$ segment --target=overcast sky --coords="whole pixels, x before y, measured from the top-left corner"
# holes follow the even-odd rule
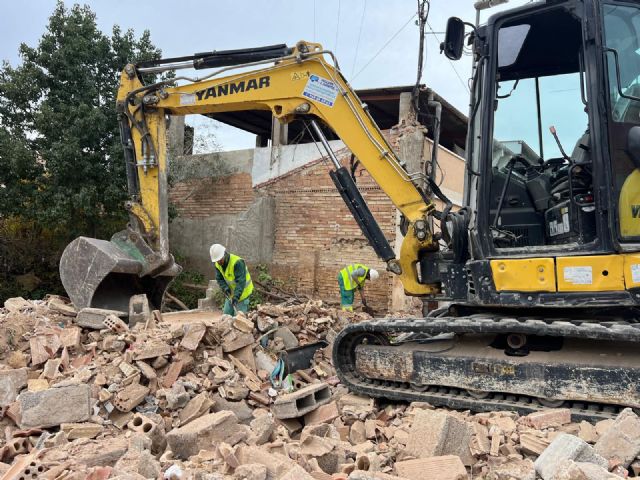
[[[300,39],[319,42],[336,53],[341,69],[354,88],[370,88],[414,84],[416,77],[418,42],[418,29],[415,23],[418,0],[273,0],[269,1],[249,0],[234,1],[176,0],[92,0],[87,2],[96,13],[99,27],[108,34],[116,23],[124,29],[133,28],[138,35],[149,28],[154,44],[161,48],[165,57],[180,56],[204,51],[245,48],[281,43],[292,45]],[[20,2],[3,2],[0,18],[0,58],[16,66],[20,61],[17,49],[22,42],[34,47],[45,29],[49,17],[55,6],[55,0],[24,0]],[[469,56],[451,65],[439,52],[439,44],[444,34],[427,35],[426,60],[422,82],[429,86],[466,114],[468,103],[467,81],[471,68]],[[434,32],[443,32],[448,17],[457,16],[468,22],[475,22],[474,0],[433,0],[428,21]],[[219,128],[216,132],[219,142],[225,149],[248,148],[254,146],[254,137],[226,128]],[[508,7],[523,5],[526,0],[511,0]],[[65,1],[66,6],[79,2]],[[492,13],[505,7],[495,7]]]

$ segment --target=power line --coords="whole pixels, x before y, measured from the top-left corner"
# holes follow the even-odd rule
[[[413,13],[406,23],[402,25],[402,26],[373,56],[351,79],[350,82],[351,82],[374,61],[377,57],[404,29],[412,20],[416,17],[417,13]]]
[[[316,18],[316,0],[313,0],[313,41],[316,42]]]
[[[425,26],[430,10],[430,4],[429,0],[418,0],[418,19],[417,23],[419,28],[419,38],[418,61],[416,82],[412,92],[412,99],[415,105],[416,112],[419,112],[419,100],[418,102],[420,84],[424,65],[426,61],[426,52],[424,47],[425,39]]]
[[[367,1],[368,0],[364,0],[363,9],[361,17],[360,25],[355,52],[354,58],[351,75],[352,76],[355,69],[358,53],[361,36],[364,20],[366,11]]]
[[[466,90],[469,91],[469,87],[465,82],[455,67],[455,66],[451,60],[447,58],[448,61],[453,70],[460,81]],[[436,33],[433,29],[427,19],[426,23],[439,45],[441,42]]]
[[[338,0],[338,8],[336,26],[336,30],[334,46],[334,54],[338,55],[337,54],[338,37],[339,33],[340,11],[341,13],[341,0]]]

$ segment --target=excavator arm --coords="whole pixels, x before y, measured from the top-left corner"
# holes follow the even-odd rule
[[[365,235],[392,272],[400,275],[405,291],[411,295],[428,295],[437,291],[436,286],[420,284],[415,267],[420,251],[438,249],[429,227],[429,217],[436,209],[416,184],[417,179],[406,171],[368,112],[335,65],[325,61],[331,54],[315,43],[300,42],[293,48],[273,48],[205,54],[195,57],[183,57],[168,65],[164,62],[143,66],[128,65],[122,71],[117,105],[126,160],[130,200],[127,205],[131,218],[128,230],[113,237],[120,249],[142,254],[138,276],[161,278],[175,274],[176,267],[168,249],[166,119],[168,115],[206,114],[248,110],[267,110],[281,122],[287,123],[297,118],[305,120],[311,134],[325,146],[335,168],[330,174]],[[372,216],[346,169],[340,165],[325,139],[318,121],[332,129],[358,159],[407,220],[409,227],[398,261]],[[185,61],[193,68],[222,67],[201,79],[183,77],[146,86],[140,80],[140,74],[169,70],[185,65]]]

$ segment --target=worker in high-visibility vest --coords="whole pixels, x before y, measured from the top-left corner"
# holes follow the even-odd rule
[[[210,248],[210,257],[216,269],[216,280],[226,298],[223,309],[223,314],[233,315],[237,312],[247,312],[249,307],[249,298],[254,288],[249,271],[244,260],[239,256],[229,253],[224,246],[217,244],[213,244]]]
[[[338,283],[340,288],[341,302],[342,310],[349,311],[353,311],[354,293],[357,289],[360,291],[364,306],[366,307],[366,302],[363,289],[366,280],[370,280],[374,281],[378,279],[379,275],[378,271],[359,263],[355,263],[347,266],[338,272]]]

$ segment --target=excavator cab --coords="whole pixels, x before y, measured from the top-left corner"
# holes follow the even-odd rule
[[[640,228],[640,181],[639,158],[640,116],[640,4],[623,2],[553,1],[548,0],[494,14],[485,25],[476,26],[455,18],[449,20],[442,50],[453,61],[462,57],[465,45],[474,62],[466,155],[467,159],[464,206],[470,219],[468,224],[445,222],[446,238],[460,239],[450,244],[469,276],[452,279],[455,267],[442,252],[428,254],[421,259],[424,280],[441,283],[454,300],[490,305],[523,306],[520,292],[527,291],[530,306],[553,303],[566,306],[586,303],[584,295],[564,292],[600,291],[595,303],[636,305],[637,297],[626,290],[636,285],[623,257],[604,258],[615,253],[639,251]],[[446,271],[445,278],[431,273]],[[589,256],[600,264],[589,264]],[[524,262],[525,258],[542,259]]]

